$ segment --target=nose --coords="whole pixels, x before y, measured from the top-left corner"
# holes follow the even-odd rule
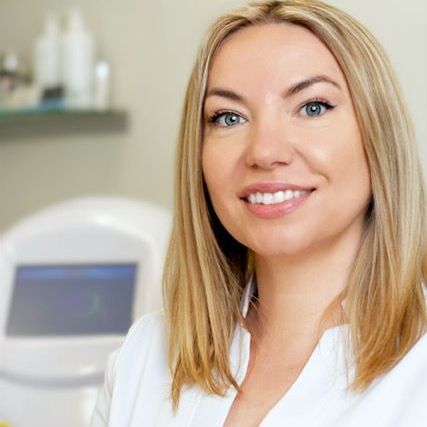
[[[245,161],[248,166],[255,168],[266,169],[266,170],[273,169],[279,165],[290,164],[294,158],[295,152],[294,145],[291,139],[291,131],[287,128],[289,124],[284,123],[283,118],[279,117],[274,118],[271,116],[261,118],[253,121],[248,137],[248,140],[246,144]]]

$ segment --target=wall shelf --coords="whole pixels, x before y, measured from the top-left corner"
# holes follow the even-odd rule
[[[128,130],[128,115],[125,111],[115,110],[102,111],[86,110],[42,110],[38,109],[18,111],[8,111],[0,109],[0,141],[11,138],[27,138],[44,136],[49,137],[66,135],[83,134],[122,132]]]

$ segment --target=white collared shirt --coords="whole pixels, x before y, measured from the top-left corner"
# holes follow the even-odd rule
[[[376,380],[366,391],[356,394],[347,390],[347,380],[344,356],[346,324],[326,330],[298,378],[287,392],[274,406],[262,421],[262,427],[427,427],[427,333],[422,337],[409,352],[390,372]],[[171,380],[167,364],[167,336],[164,316],[161,312],[145,316],[135,323],[131,329],[122,347],[111,356],[107,369],[104,387],[99,396],[91,427],[222,427],[236,395],[235,389],[231,386],[224,397],[208,394],[196,386],[183,388],[178,411],[174,414],[169,397]],[[237,325],[230,352],[231,366],[238,384],[243,381],[249,361],[250,333],[242,327]],[[253,283],[249,283],[244,298],[242,312],[246,314],[252,294]]]

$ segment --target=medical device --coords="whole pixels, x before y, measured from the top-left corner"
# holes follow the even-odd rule
[[[109,354],[119,347],[132,322],[143,314],[161,308],[161,275],[170,228],[170,214],[164,209],[150,203],[117,198],[85,198],[56,205],[22,221],[0,238],[0,422],[13,427],[88,427],[99,388],[103,382],[104,371]]]

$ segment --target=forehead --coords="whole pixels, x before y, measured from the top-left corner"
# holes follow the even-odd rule
[[[215,54],[212,61],[208,78],[208,86],[229,85],[235,88],[256,86],[257,89],[262,89],[263,83],[270,88],[276,84],[281,86],[298,81],[302,78],[317,75],[326,75],[334,79],[345,87],[345,78],[335,58],[326,46],[310,31],[302,26],[286,23],[268,23],[270,24],[254,25],[239,30],[224,41]]]

